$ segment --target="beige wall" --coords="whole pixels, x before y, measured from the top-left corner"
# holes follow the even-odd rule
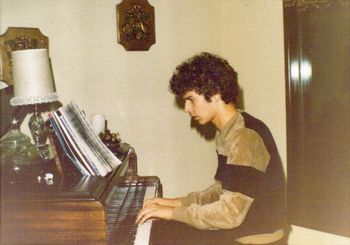
[[[282,1],[274,0],[148,0],[155,7],[156,23],[156,44],[146,52],[128,52],[117,43],[115,6],[120,0],[0,0],[0,30],[2,34],[9,26],[38,27],[50,40],[50,52],[57,91],[63,104],[75,98],[87,114],[102,113],[106,115],[110,130],[120,132],[123,140],[128,142],[137,150],[139,171],[140,175],[156,175],[161,178],[166,196],[183,195],[192,190],[202,189],[212,182],[216,164],[216,157],[213,142],[204,140],[197,131],[190,126],[190,118],[174,105],[174,97],[168,91],[168,81],[175,66],[188,57],[201,51],[208,51],[224,56],[238,70],[240,83],[244,91],[244,104],[247,111],[263,120],[270,128],[277,142],[282,159],[286,164],[286,132],[283,42]],[[309,243],[308,237],[313,237],[314,232],[297,227],[291,237],[291,244],[322,244],[319,242]],[[349,240],[323,233],[317,234],[319,238],[329,244],[348,244]]]

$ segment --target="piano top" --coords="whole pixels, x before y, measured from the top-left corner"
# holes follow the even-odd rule
[[[29,201],[51,201],[55,202],[66,201],[98,201],[103,203],[110,190],[116,185],[159,185],[160,183],[159,179],[154,176],[142,177],[137,175],[137,163],[136,154],[133,150],[121,157],[122,163],[113,171],[104,177],[100,176],[84,176],[76,171],[60,176],[54,169],[55,164],[53,159],[46,165],[51,166],[54,175],[52,181],[46,182],[43,175],[39,181],[38,177],[33,174],[29,174],[21,179],[17,177],[17,181],[9,181],[5,178],[1,178],[1,191],[2,199],[6,202]],[[64,163],[68,164],[72,163]]]
[[[6,197],[5,201],[28,200],[47,200],[58,201],[61,199],[63,200],[90,199],[88,198],[95,199],[94,192],[100,188],[106,183],[106,179],[96,176],[81,176],[74,175],[64,178],[53,179],[53,184],[47,184],[45,180],[39,181],[24,182],[10,183],[2,184],[2,195]]]
[[[43,175],[39,177],[34,167],[32,172],[27,167],[25,174],[16,176],[13,172],[12,174],[2,173],[1,184],[1,189],[2,197],[7,197],[3,199],[8,202],[20,200],[35,201],[50,201],[68,201],[81,199],[85,201],[90,199],[93,200],[97,200],[102,198],[104,192],[108,191],[108,186],[116,183],[119,177],[124,176],[129,166],[129,156],[125,155],[121,157],[122,161],[118,168],[111,172],[106,177],[96,176],[84,176],[76,171],[72,171],[61,176],[57,171],[54,159],[47,162],[36,162],[32,164],[41,165],[41,166],[46,165],[46,172],[53,174],[53,179],[48,181],[45,180]],[[65,162],[62,164],[72,164],[71,162]]]

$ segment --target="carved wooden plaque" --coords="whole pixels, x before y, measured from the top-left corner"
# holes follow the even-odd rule
[[[0,80],[7,83],[9,85],[13,85],[12,72],[11,51],[27,49],[48,48],[48,37],[42,34],[40,30],[36,28],[9,27],[4,34],[0,35]]]
[[[146,0],[124,0],[116,6],[117,16],[117,25],[118,43],[124,46],[125,49],[129,51],[144,51],[148,50],[155,42],[155,22],[154,7],[149,4]]]

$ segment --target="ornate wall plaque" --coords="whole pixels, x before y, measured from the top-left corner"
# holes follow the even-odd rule
[[[145,51],[149,49],[155,42],[155,24],[154,7],[149,4],[146,0],[124,0],[116,6],[117,16],[117,25],[118,43],[124,46],[125,49],[129,51]]]
[[[0,80],[7,83],[9,85],[13,85],[12,72],[11,51],[26,49],[48,48],[48,37],[42,34],[40,30],[36,28],[9,27],[4,34],[0,35]]]

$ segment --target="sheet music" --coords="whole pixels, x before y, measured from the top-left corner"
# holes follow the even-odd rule
[[[80,163],[86,170],[85,172],[78,167],[79,171],[86,175],[86,171],[91,175],[97,175],[104,176],[109,172],[116,168],[121,162],[105,145],[94,131],[88,120],[83,112],[79,107],[76,102],[72,101],[71,103],[58,109],[56,112],[52,113],[53,120],[51,120],[55,125],[57,133],[62,136],[60,143],[64,143],[66,147],[64,147],[68,156],[76,158],[75,164]],[[68,150],[72,153],[68,155]]]
[[[63,129],[56,124],[60,123],[55,119],[53,114],[49,114],[49,119],[51,123],[52,130],[51,130],[55,135],[61,146],[63,151],[65,154],[69,159],[77,168],[81,173],[83,175],[93,175],[93,172],[90,172],[85,168],[81,158],[77,154],[76,150],[73,149],[74,147],[70,145],[69,141],[63,134]]]
[[[94,159],[91,159],[91,154],[89,154],[87,150],[86,143],[81,139],[79,140],[72,128],[67,122],[65,118],[62,114],[61,111],[56,111],[53,115],[61,129],[62,129],[63,135],[63,136],[68,142],[67,144],[71,145],[74,149],[76,153],[76,155],[79,159],[83,165],[91,175],[101,175],[98,170],[94,163]]]
[[[86,116],[75,101],[72,101],[69,105],[79,119],[79,120],[82,124],[87,137],[87,139],[94,147],[98,147],[93,149],[96,149],[98,154],[102,157],[112,169],[116,168],[121,162],[106,146],[95,132],[92,127],[92,126]]]

